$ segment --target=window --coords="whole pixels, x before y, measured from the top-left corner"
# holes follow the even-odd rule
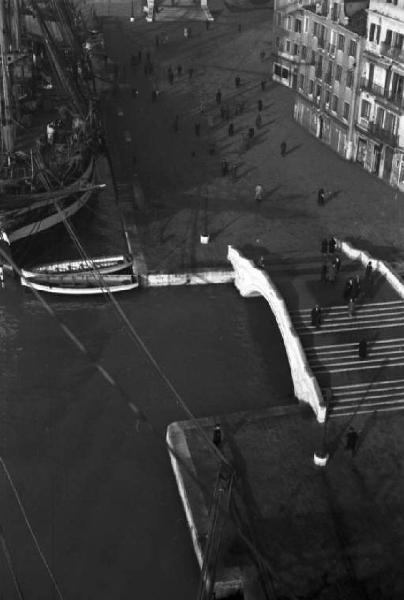
[[[380,127],[384,127],[383,126],[385,111],[383,108],[379,107],[377,108],[376,117],[376,125]]]
[[[300,33],[302,32],[302,21],[300,19],[296,19],[295,21],[295,25],[294,30],[295,32]]]
[[[281,66],[279,64],[275,64],[274,67],[274,74],[280,77],[281,77]]]
[[[342,73],[342,69],[341,65],[337,65],[336,67],[335,76],[336,81],[340,82],[341,81]]]
[[[306,46],[302,46],[301,49],[301,54],[302,60],[305,60],[307,55],[307,48]]]
[[[282,25],[282,14],[279,10],[279,12],[277,12],[277,25],[280,26]]]
[[[395,36],[394,45],[394,47],[399,49],[399,50],[403,49],[404,35],[402,34],[398,34],[398,32]]]
[[[280,49],[280,38],[278,37],[276,37],[275,42],[275,47],[278,49]]]
[[[307,17],[304,20],[304,32],[307,33],[308,31],[308,27],[309,21]]]
[[[391,46],[392,40],[392,30],[388,30],[390,29],[386,30],[385,44],[389,46]]]
[[[289,79],[289,70],[285,68],[282,68],[281,75],[282,78],[285,79]]]
[[[333,3],[332,12],[332,13],[331,17],[333,21],[338,21],[339,11],[339,7],[338,3]]]
[[[369,38],[368,36],[369,41],[374,41],[375,37],[375,30],[376,26],[375,23],[371,23],[369,30]]]
[[[349,103],[344,103],[343,114],[343,118],[347,120],[348,120],[349,116],[350,107]]]
[[[289,40],[286,43],[286,52],[289,53],[290,53],[291,43]]]
[[[347,72],[346,81],[346,87],[351,88],[352,88],[353,82],[353,71],[349,71]]]
[[[337,112],[338,102],[338,96],[334,95],[332,97],[332,102],[331,109],[333,112]]]
[[[314,22],[313,25],[313,36],[316,37],[318,36],[319,26],[320,25],[316,22]]]
[[[368,120],[369,120],[370,114],[370,110],[371,106],[370,102],[366,101],[367,100],[362,100],[361,109],[361,114],[360,112],[361,118]]]
[[[349,49],[349,55],[354,57],[356,56],[357,48],[357,43],[355,40],[351,40],[350,42]]]
[[[316,55],[314,50],[312,50],[311,57],[311,65],[315,65],[315,59]]]
[[[345,43],[345,39],[344,35],[340,34],[338,36],[338,50],[344,51]]]
[[[385,117],[384,128],[391,133],[394,133],[395,123],[395,117],[392,113],[388,112],[386,112]]]
[[[322,88],[318,83],[316,86],[316,98],[319,99],[320,99],[322,90]]]
[[[293,47],[293,55],[296,56],[299,54],[299,48],[298,44],[294,44]]]
[[[328,107],[330,100],[330,92],[327,90],[325,93],[325,102]]]
[[[288,16],[286,22],[286,27],[289,31],[290,30],[292,29],[292,20],[290,16]]]
[[[304,85],[305,79],[303,74],[300,74],[299,77],[299,89],[303,90],[304,89]]]
[[[313,80],[309,80],[309,90],[308,92],[311,96],[313,93],[314,86],[314,82]]]

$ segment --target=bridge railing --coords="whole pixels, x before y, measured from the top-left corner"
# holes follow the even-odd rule
[[[368,252],[356,248],[346,241],[336,239],[338,249],[339,247],[342,253],[352,260],[361,262],[365,268],[371,262],[374,270],[380,273],[398,294],[402,298],[404,299],[404,282],[393,270],[389,264],[373,257]]]
[[[297,399],[310,405],[320,423],[324,423],[326,416],[326,408],[319,385],[310,368],[299,338],[295,331],[285,303],[282,297],[268,274],[254,265],[253,261],[246,258],[235,248],[229,245],[227,258],[233,265],[235,276],[235,284],[241,295],[247,297],[262,295],[267,301],[275,317],[284,342],[291,372],[295,395]]]

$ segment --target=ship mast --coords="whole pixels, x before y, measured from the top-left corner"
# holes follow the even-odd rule
[[[15,123],[13,119],[11,83],[10,78],[8,61],[9,43],[9,38],[7,29],[7,25],[5,4],[5,0],[0,0],[0,38],[1,82],[0,98],[1,138],[2,150],[10,154],[14,150],[15,138]]]

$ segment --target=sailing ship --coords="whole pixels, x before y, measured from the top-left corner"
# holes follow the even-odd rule
[[[21,0],[0,0],[0,76],[0,237],[10,243],[46,230],[72,215],[85,205],[98,188],[94,181],[95,156],[99,147],[100,130],[89,87],[89,66],[82,49],[82,45],[74,30],[71,4],[66,0],[41,4],[32,0],[27,7]],[[34,17],[42,36],[30,37],[24,24],[24,17]],[[59,28],[62,46],[56,42],[51,31]],[[56,112],[54,105],[60,105]]]

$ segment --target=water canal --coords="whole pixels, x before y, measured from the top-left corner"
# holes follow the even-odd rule
[[[161,435],[160,441],[144,426],[136,429],[135,419],[121,398],[82,357],[28,290],[11,283],[0,295],[0,365],[2,373],[0,388],[0,424],[2,453],[40,544],[56,576],[65,598],[95,598],[190,599],[197,591],[198,573],[186,522],[163,441],[166,424],[186,417],[141,351],[135,345],[105,299],[63,300],[47,296],[60,319],[68,324],[94,356],[116,378],[135,404],[140,405]],[[232,285],[142,290],[118,297],[121,304],[135,328],[196,417],[267,407],[272,404],[292,402],[289,367],[276,323],[262,298],[243,300]],[[0,514],[5,536],[23,590],[29,598],[51,597],[49,579],[30,538],[5,473],[1,472]],[[4,560],[0,560],[0,578],[3,597],[12,597],[12,585]],[[70,251],[66,242],[65,255]]]

